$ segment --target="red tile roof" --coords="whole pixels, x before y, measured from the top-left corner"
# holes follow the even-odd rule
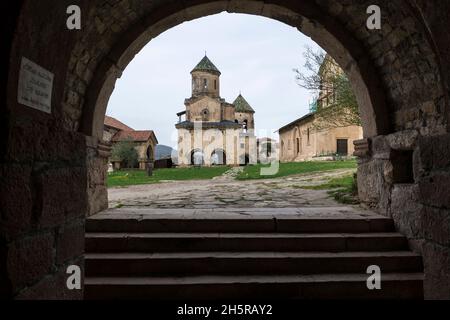
[[[104,125],[120,130],[127,131],[133,131],[135,130],[126,125],[113,117],[105,116]]]
[[[112,138],[112,141],[117,142],[130,140],[134,142],[145,142],[147,141],[153,136],[157,142],[154,132],[151,130],[146,130],[144,131],[120,131],[115,134]]]

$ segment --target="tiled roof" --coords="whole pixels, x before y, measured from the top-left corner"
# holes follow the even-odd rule
[[[288,129],[294,125],[298,125],[297,124],[306,120],[310,120],[314,118],[315,113],[309,113],[302,117],[297,119],[294,121],[284,126],[278,130],[280,132],[285,130]]]
[[[154,137],[154,132],[151,130],[148,130],[144,131],[120,131],[115,134],[112,139],[113,142],[117,142],[126,141],[130,140],[134,142],[145,142],[149,140],[152,136],[153,135]],[[156,141],[156,137],[155,135],[155,139]]]
[[[192,72],[199,71],[203,71],[216,73],[221,74],[217,67],[212,63],[206,55],[205,56],[197,65],[192,71]]]
[[[239,94],[239,95],[233,103],[233,104],[235,107],[236,112],[240,112],[245,113],[245,112],[250,113],[255,113],[254,109],[253,109],[241,94]]]
[[[104,125],[120,130],[127,131],[132,131],[135,130],[126,125],[113,117],[105,116]]]

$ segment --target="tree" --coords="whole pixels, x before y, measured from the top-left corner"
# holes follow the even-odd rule
[[[112,157],[119,160],[123,163],[126,168],[134,168],[138,163],[138,159],[139,157],[137,152],[132,141],[129,140],[125,141],[119,142],[113,146],[112,151]]]
[[[314,101],[310,106],[310,111],[316,113],[316,121],[314,125],[317,129],[321,129],[354,125],[361,125],[361,121],[357,101],[348,78],[336,62],[328,55],[322,51],[314,52],[310,47],[306,47],[304,55],[306,61],[304,67],[304,71],[298,69],[294,69],[297,81],[300,86],[314,93],[315,97]]]

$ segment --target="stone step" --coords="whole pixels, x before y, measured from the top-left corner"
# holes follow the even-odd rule
[[[391,273],[384,273],[382,277],[381,290],[369,290],[366,284],[367,274],[332,274],[310,275],[232,276],[217,275],[184,277],[163,277],[141,278],[130,277],[118,278],[85,278],[85,298],[89,300],[96,299],[133,299],[174,300],[189,301],[193,300],[268,299],[406,299],[423,299],[423,275],[419,273],[403,274]]]
[[[248,251],[272,251],[276,252],[315,251],[339,252],[346,251],[393,251],[406,250],[408,246],[406,238],[398,233],[373,233],[351,234],[319,233],[303,234],[283,233],[162,233],[86,233],[86,252],[92,253],[149,252],[193,252],[216,251],[233,251],[237,252]]]
[[[422,268],[422,260],[420,256],[407,251],[394,251],[392,252],[343,252],[335,253],[313,252],[244,252],[240,253],[234,252],[156,253],[127,253],[85,254],[86,275],[90,277],[97,276],[107,277],[112,276],[124,276],[143,277],[161,275],[182,275],[233,274],[237,275],[254,274],[310,274],[333,273],[365,273],[370,264],[380,266],[382,272],[420,272]]]
[[[234,218],[236,217],[224,218],[203,218],[199,219],[189,218],[161,218],[140,216],[134,217],[132,215],[124,216],[119,219],[116,217],[110,217],[106,216],[97,216],[86,221],[86,232],[90,233],[107,232],[154,233],[172,233],[176,232],[185,233],[199,232],[222,233],[300,233],[354,233],[377,232],[391,232],[395,231],[393,222],[391,219],[379,216],[348,218],[343,218],[325,217],[321,218],[292,216],[288,215],[275,217],[269,216]]]

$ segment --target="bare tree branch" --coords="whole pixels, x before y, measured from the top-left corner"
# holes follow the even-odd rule
[[[355,125],[361,125],[358,105],[349,80],[337,63],[332,59],[328,58],[324,51],[314,52],[310,47],[306,47],[304,54],[306,61],[303,70],[298,69],[294,69],[298,85],[312,92],[318,99],[311,110],[316,113],[316,129],[322,129]],[[328,98],[327,104],[323,101]]]

